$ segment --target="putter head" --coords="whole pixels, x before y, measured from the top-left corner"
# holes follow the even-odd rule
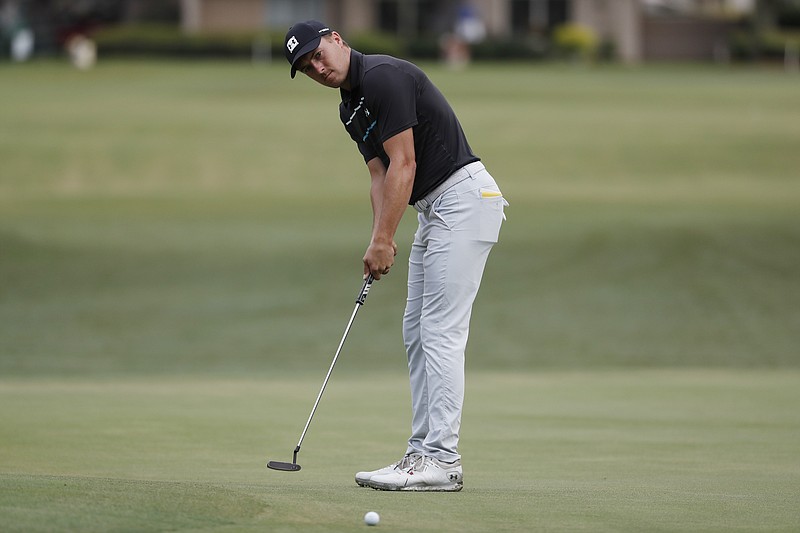
[[[293,463],[276,461],[270,461],[267,463],[267,467],[274,470],[294,472],[294,471],[298,471],[302,468],[297,463]]]

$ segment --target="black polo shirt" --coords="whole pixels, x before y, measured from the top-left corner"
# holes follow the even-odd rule
[[[349,76],[351,91],[341,90],[340,118],[350,136],[356,143],[366,162],[378,156],[388,169],[390,161],[382,146],[386,140],[409,128],[413,129],[416,160],[416,175],[409,204],[415,203],[460,168],[480,159],[473,154],[456,115],[442,94],[419,68],[409,62],[385,55],[365,55],[352,50]]]

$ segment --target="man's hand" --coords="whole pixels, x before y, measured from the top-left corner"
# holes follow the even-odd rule
[[[373,240],[370,244],[363,258],[365,276],[372,274],[375,280],[381,279],[381,276],[388,274],[390,269],[394,263],[394,259],[397,253],[397,245],[393,240],[390,242],[382,242]]]

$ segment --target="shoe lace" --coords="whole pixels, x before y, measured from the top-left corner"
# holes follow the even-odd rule
[[[412,468],[420,456],[416,454],[409,454],[404,456],[401,460],[394,464],[394,468],[397,470],[407,471],[408,469]]]
[[[423,455],[419,455],[415,457],[412,457],[409,463],[405,469],[406,473],[410,473],[415,470],[423,470],[427,461],[431,459]]]

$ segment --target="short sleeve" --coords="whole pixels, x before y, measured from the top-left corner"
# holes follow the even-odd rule
[[[358,149],[363,157],[365,162],[368,162],[374,158],[379,156],[380,154],[376,153],[375,150],[371,149],[367,143],[361,142],[357,142]]]

